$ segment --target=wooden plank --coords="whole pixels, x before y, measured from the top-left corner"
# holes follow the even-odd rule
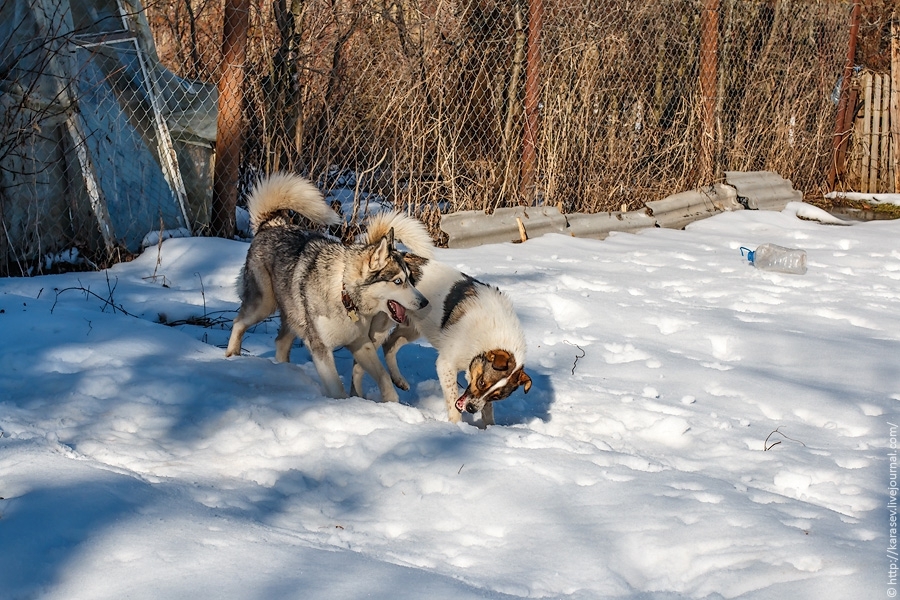
[[[896,120],[893,114],[893,108],[894,96],[896,93],[896,86],[893,84],[891,74],[889,73],[885,75],[889,88],[889,92],[887,95],[885,113],[886,117],[884,136],[887,142],[883,145],[882,162],[883,166],[882,181],[881,187],[883,192],[890,193],[895,190],[895,174],[894,163],[896,159],[895,152],[896,145],[893,138],[895,133],[893,129]]]
[[[870,148],[868,170],[868,192],[877,193],[878,189],[878,172],[880,141],[881,112],[882,100],[882,79],[879,75],[873,74],[874,88],[872,99],[871,114]]]
[[[881,114],[882,115],[880,132],[879,175],[878,188],[880,193],[892,192],[893,184],[889,177],[891,130],[890,119],[891,79],[890,72],[882,73],[882,86],[883,92]]]
[[[860,191],[864,193],[869,192],[869,160],[871,149],[871,113],[873,89],[873,79],[871,73],[867,72],[862,75],[864,90],[864,106],[863,111],[862,134],[860,137],[860,142],[861,160],[859,172],[860,176]]]
[[[900,120],[894,109],[893,103],[900,100],[897,95],[900,90],[897,89],[900,80],[891,77],[891,89],[890,100],[888,110],[888,142],[887,165],[887,178],[885,182],[884,191],[889,193],[897,190],[897,154],[900,149],[898,146],[896,139],[900,133],[894,129]]]
[[[891,80],[893,84],[891,88],[891,137],[893,152],[893,160],[891,160],[891,167],[894,171],[894,192],[900,194],[900,23],[896,12],[891,17]]]
[[[859,97],[859,78],[854,76],[851,81],[849,92],[847,108],[844,114],[841,142],[838,147],[835,163],[836,174],[839,172],[844,189],[854,189],[856,174],[853,170],[854,166],[852,162],[853,157],[858,155],[854,151],[853,145],[856,139],[855,127],[858,122],[856,108]]]
[[[863,126],[863,119],[861,114],[857,111],[853,111],[852,131],[850,139],[849,154],[849,161],[847,179],[847,189],[859,191],[862,191],[861,180],[862,148]],[[854,83],[854,88],[857,98],[864,93],[863,79],[861,75],[856,75]]]

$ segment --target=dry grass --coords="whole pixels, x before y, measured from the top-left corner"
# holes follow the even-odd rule
[[[337,175],[351,173],[359,198],[374,193],[426,219],[437,237],[440,213],[470,209],[489,210],[518,203],[527,4],[524,0],[309,0],[292,4],[275,1],[275,12],[253,13],[244,168],[249,173],[288,169],[305,173],[327,188],[339,185]],[[574,213],[639,208],[644,202],[710,182],[697,171],[700,131],[698,97],[699,5],[685,0],[649,0],[628,5],[610,1],[545,0],[541,113],[537,178],[541,200]],[[829,97],[842,68],[849,14],[847,2],[772,2],[721,0],[717,136],[712,140],[716,179],[726,170],[772,170],[793,181],[795,187],[813,195],[822,191],[827,171],[835,109]],[[184,0],[164,0],[149,7],[162,58],[176,72],[214,77],[220,3],[196,6],[195,44],[189,43],[190,30],[173,15]]]
[[[438,244],[444,241],[438,226],[441,214],[465,209],[489,210],[521,203],[528,0],[274,0],[251,4],[244,114],[246,135],[240,180],[246,188],[261,173],[290,169],[315,179],[324,190],[349,186],[356,200],[351,216],[357,215],[373,197],[425,219]],[[703,135],[700,91],[700,0],[546,0],[541,46],[540,123],[537,139],[536,198],[569,212],[594,212],[640,208],[645,202],[722,179],[724,171],[767,169],[790,179],[812,201],[821,201],[830,160],[836,107],[831,98],[845,59],[850,7],[849,0],[720,0],[717,98],[714,135]],[[67,109],[28,101],[41,79],[19,74],[0,97],[0,274],[29,274],[70,267],[48,258],[73,247],[80,251],[79,267],[100,267],[130,258],[120,248],[105,249],[89,205],[76,195],[61,201],[58,183],[69,177],[62,162],[44,163],[33,158],[70,152],[59,136]],[[219,81],[224,0],[149,0],[146,13],[163,63],[182,77]],[[891,0],[864,2],[856,64],[884,73],[889,63]],[[38,40],[40,44],[29,73],[42,73],[60,40]],[[22,194],[30,198],[26,207],[17,205]]]

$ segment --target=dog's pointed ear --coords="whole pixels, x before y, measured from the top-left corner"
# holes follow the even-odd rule
[[[507,352],[503,350],[492,350],[487,353],[487,359],[491,362],[494,369],[500,371],[506,371],[509,367],[509,363],[511,359],[511,355]]]
[[[369,260],[369,266],[372,271],[377,271],[383,268],[388,264],[393,246],[393,228],[390,233],[381,238],[377,245],[376,249],[371,253]]]
[[[524,386],[524,392],[528,393],[532,386],[532,380],[523,370],[518,373],[518,385]]]

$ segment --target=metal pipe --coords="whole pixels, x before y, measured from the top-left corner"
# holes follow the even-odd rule
[[[520,203],[526,205],[534,205],[535,199],[536,176],[535,178],[536,160],[537,134],[540,126],[539,119],[540,83],[541,61],[540,46],[544,8],[542,0],[530,0],[529,5],[529,16],[526,61],[526,73],[524,110],[525,114],[525,129],[523,139],[520,191],[521,198]]]
[[[224,11],[223,44],[223,70],[218,85],[219,92],[216,147],[211,214],[211,232],[218,237],[233,238],[236,229],[235,210],[237,198],[241,148],[243,141],[243,123],[242,117],[246,51],[249,22],[249,0],[226,0]]]
[[[715,177],[714,151],[716,136],[716,111],[718,87],[719,16],[720,0],[704,0],[700,19],[701,39],[699,74],[699,86],[702,112],[701,117],[702,129],[700,137],[699,176],[697,185],[707,185],[712,183]]]
[[[844,166],[842,161],[838,164],[839,158],[842,153],[841,147],[846,143],[849,137],[849,132],[845,127],[845,121],[847,116],[850,82],[852,77],[860,22],[861,2],[853,2],[850,18],[851,24],[848,45],[848,50],[841,82],[840,95],[833,139],[832,159],[828,176],[828,190],[833,190],[838,175],[843,173]]]

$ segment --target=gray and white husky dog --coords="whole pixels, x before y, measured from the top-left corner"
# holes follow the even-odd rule
[[[395,385],[404,390],[410,389],[397,364],[397,352],[406,343],[422,335],[438,352],[436,367],[450,422],[460,422],[462,410],[472,414],[481,412],[483,426],[494,424],[492,402],[504,399],[521,386],[527,394],[533,382],[524,370],[526,344],[522,328],[510,299],[496,287],[483,283],[450,266],[433,260],[433,244],[423,224],[415,218],[396,212],[384,212],[371,217],[361,241],[371,243],[391,231],[412,252],[404,254],[412,282],[428,301],[427,308],[407,314],[407,320],[392,330],[394,324],[382,316],[373,319],[370,337],[374,342],[382,344],[386,362]],[[363,375],[360,364],[353,366],[353,389],[359,389]],[[467,385],[462,394],[458,395],[457,374],[464,371]]]
[[[409,269],[394,244],[393,230],[387,229],[370,243],[343,244],[338,240],[295,223],[291,211],[319,224],[337,224],[340,220],[314,185],[302,177],[291,174],[273,174],[259,183],[248,198],[248,209],[254,235],[238,283],[241,306],[232,328],[226,356],[240,355],[243,336],[247,329],[279,310],[282,322],[276,340],[276,362],[287,362],[295,335],[306,343],[327,395],[338,399],[347,395],[336,368],[333,350],[346,345],[357,363],[377,381],[383,401],[398,401],[398,396],[369,336],[372,319],[381,313],[387,322],[405,323],[408,313],[427,306],[427,299],[411,284]]]

